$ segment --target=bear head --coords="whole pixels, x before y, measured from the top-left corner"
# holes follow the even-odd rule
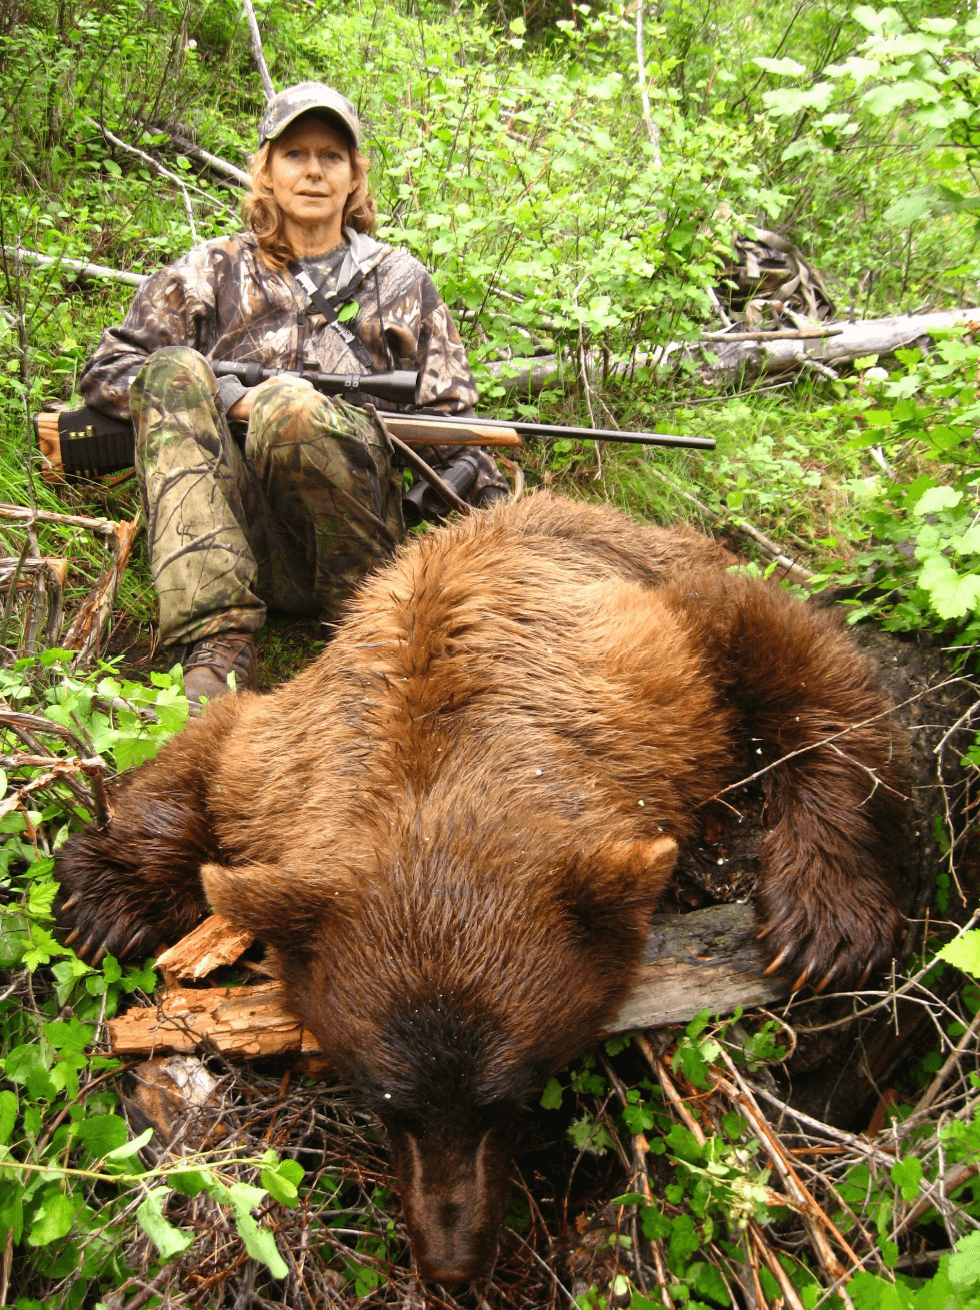
[[[385,1126],[393,1154],[412,1249],[422,1278],[449,1284],[473,1280],[482,1273],[493,1253],[508,1191],[510,1159],[520,1125],[550,1076],[596,1038],[630,985],[656,903],[676,858],[676,843],[666,835],[627,842],[550,844],[547,831],[501,843],[497,834],[463,833],[447,821],[426,833],[417,821],[397,844],[352,864],[324,856],[322,868],[292,870],[276,865],[206,866],[201,873],[208,898],[217,910],[267,943],[292,1008],[342,1074],[354,1084]]]

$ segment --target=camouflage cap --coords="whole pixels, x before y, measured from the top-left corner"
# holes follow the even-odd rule
[[[323,83],[309,81],[293,85],[278,93],[268,105],[259,126],[259,147],[269,140],[277,139],[293,121],[305,113],[320,110],[338,119],[353,138],[355,147],[359,148],[359,123],[355,108],[349,100],[333,88]]]

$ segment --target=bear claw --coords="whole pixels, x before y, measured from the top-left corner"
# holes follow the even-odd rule
[[[792,985],[790,991],[794,993],[802,989],[805,985],[811,973],[812,966],[807,965],[803,970]]]
[[[782,967],[793,953],[794,949],[792,945],[788,945],[774,958],[764,971],[764,976],[770,976],[779,972]]]

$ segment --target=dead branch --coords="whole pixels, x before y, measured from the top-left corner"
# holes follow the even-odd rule
[[[75,274],[78,279],[99,278],[111,280],[139,288],[147,279],[145,275],[116,270],[97,264],[77,260],[64,256],[50,257],[22,247],[12,248],[0,246],[0,252],[14,263],[23,263],[59,269],[63,268]]]
[[[843,334],[843,329],[839,327],[815,327],[811,329],[784,329],[748,331],[723,331],[702,333],[701,340],[727,342],[745,341],[800,340],[824,338]]]
[[[197,145],[179,133],[164,127],[148,124],[149,130],[154,133],[163,133],[169,136],[171,140],[183,153],[208,167],[228,180],[233,181],[246,188],[250,186],[250,173]]]
[[[248,21],[251,37],[252,52],[258,70],[260,74],[267,102],[272,100],[276,93],[264,55],[261,36],[256,15],[251,0],[243,0],[243,5]]]
[[[789,994],[788,982],[778,977],[764,977],[765,963],[757,941],[754,911],[749,905],[730,904],[712,906],[689,914],[653,916],[651,934],[631,993],[609,1026],[609,1033],[689,1021],[707,1007],[713,1012],[729,1013],[739,1005],[749,1007],[783,999]]]
[[[789,993],[785,979],[763,977],[764,962],[756,940],[753,910],[747,905],[718,905],[686,915],[657,915],[634,989],[607,1031],[611,1032],[688,1021],[706,1007],[723,1014],[735,1008],[783,998]],[[310,1034],[301,1034],[299,1022],[283,1008],[282,994],[276,982],[236,988],[233,1002],[225,988],[167,991],[157,1009],[135,1009],[108,1024],[113,1049],[121,1054],[192,1050],[203,1040],[227,1055],[271,1055],[301,1050],[312,1055],[318,1050]],[[234,963],[252,940],[219,916],[213,916],[159,957],[167,979],[202,979],[219,965]]]
[[[0,504],[0,518],[23,521],[29,526],[38,523],[46,523],[85,528],[104,536],[110,536],[116,532],[118,524],[115,520],[101,519],[28,508],[6,504]]]

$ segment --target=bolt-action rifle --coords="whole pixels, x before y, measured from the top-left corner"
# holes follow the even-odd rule
[[[520,446],[522,436],[575,438],[581,440],[607,440],[636,444],[711,450],[716,446],[713,438],[586,428],[505,420],[453,416],[422,410],[412,413],[381,410],[384,425],[407,445],[480,446],[505,447]],[[52,482],[70,477],[92,477],[132,467],[136,442],[131,421],[115,419],[87,407],[81,410],[39,414],[33,419],[39,449],[44,459],[43,476]],[[408,406],[415,405],[419,374],[404,369],[365,375],[338,374],[265,367],[255,362],[211,361],[211,366],[217,377],[234,375],[250,388],[273,377],[290,376],[306,378],[322,394],[339,396],[355,404],[380,402]]]

